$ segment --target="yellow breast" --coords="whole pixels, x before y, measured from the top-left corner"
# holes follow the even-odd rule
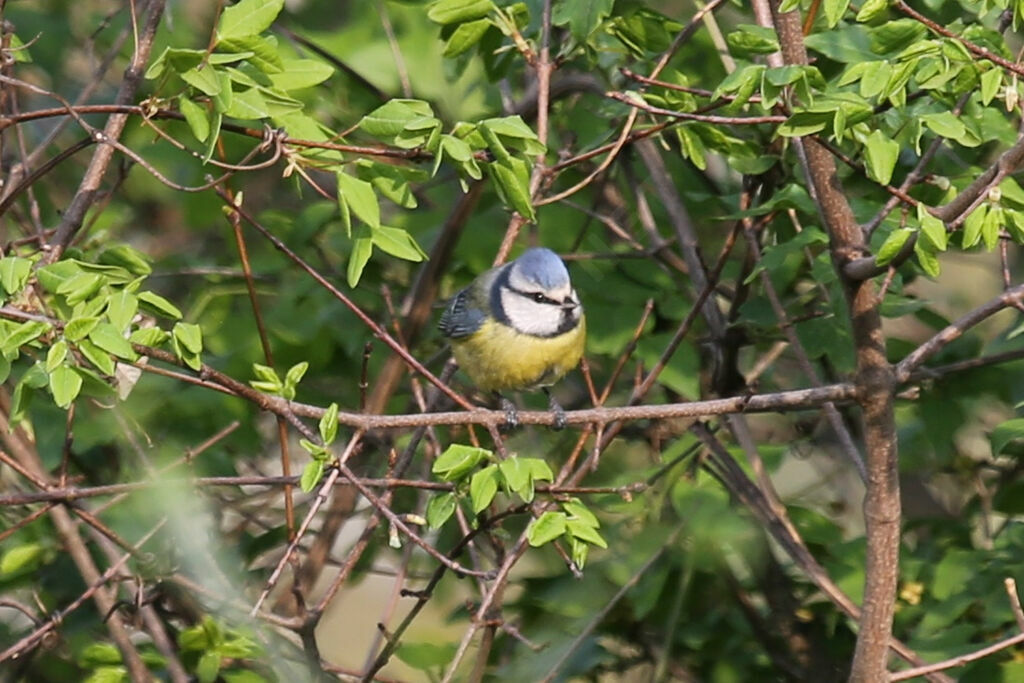
[[[556,337],[541,338],[521,333],[490,318],[471,336],[452,341],[453,353],[460,366],[480,389],[487,391],[513,391],[538,388],[552,384],[578,364],[584,350],[585,334],[585,319],[581,317],[579,324],[572,330]]]

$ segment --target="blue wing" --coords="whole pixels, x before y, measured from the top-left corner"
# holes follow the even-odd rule
[[[471,335],[478,330],[486,319],[486,313],[474,305],[470,300],[468,289],[464,289],[454,296],[445,310],[439,322],[438,328],[444,336],[455,339],[466,337]]]

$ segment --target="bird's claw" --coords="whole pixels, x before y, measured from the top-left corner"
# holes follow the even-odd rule
[[[552,428],[556,431],[564,430],[568,424],[566,413],[559,403],[555,400],[553,396],[549,394],[549,408],[553,415],[553,421]]]
[[[505,425],[506,429],[510,430],[518,428],[520,426],[520,422],[517,409],[514,403],[502,396],[500,401],[501,407],[505,414]]]

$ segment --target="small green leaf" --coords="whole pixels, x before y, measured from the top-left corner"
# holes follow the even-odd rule
[[[474,47],[481,39],[490,27],[492,23],[486,19],[481,19],[464,23],[457,26],[446,42],[442,53],[444,57],[455,57]]]
[[[259,34],[269,28],[284,6],[284,0],[242,0],[235,5],[226,7],[222,13],[217,28],[217,37],[218,41],[243,38]]]
[[[325,465],[323,460],[315,459],[307,463],[304,468],[300,480],[300,487],[302,491],[307,493],[313,490],[321,479],[323,474]]]
[[[210,122],[205,109],[200,105],[183,95],[179,97],[179,109],[190,128],[195,138],[200,142],[206,141],[210,133]]]
[[[914,234],[915,230],[908,228],[901,228],[892,231],[886,238],[880,247],[876,256],[876,264],[883,266],[888,264],[896,256],[906,243],[910,236]]]
[[[831,29],[837,25],[850,4],[850,0],[825,0],[823,6],[824,14],[828,28]]]
[[[14,294],[22,290],[26,284],[30,275],[32,262],[27,259],[9,256],[0,259],[0,284],[8,294]]]
[[[496,8],[492,0],[439,0],[431,4],[427,12],[427,17],[432,21],[442,25],[467,22],[482,18]]]
[[[899,144],[877,129],[865,141],[865,153],[866,168],[869,176],[880,183],[885,184],[890,183],[899,154]]]
[[[567,532],[575,538],[597,546],[603,548],[607,548],[607,543],[596,529],[596,528],[580,520],[570,519],[566,521]]]
[[[192,68],[180,73],[180,77],[187,83],[205,95],[215,97],[221,93],[222,84],[217,72],[216,68],[209,64],[204,64],[202,68],[196,67]]]
[[[362,273],[372,254],[373,246],[372,236],[369,233],[369,229],[362,225],[356,232],[356,237],[352,238],[353,246],[352,252],[349,257],[346,274],[348,285],[354,288],[358,283],[361,277]]]
[[[205,652],[201,655],[196,666],[196,676],[199,683],[214,683],[218,676],[221,666],[222,657],[218,649],[213,649]]]
[[[948,237],[945,225],[941,220],[930,213],[926,205],[923,202],[918,204],[917,210],[917,214],[922,233],[926,236],[937,251],[943,251],[947,248]]]
[[[114,376],[116,369],[116,365],[110,354],[99,347],[87,339],[82,339],[76,342],[76,346],[85,358],[104,375],[109,376]]]
[[[934,246],[927,240],[918,239],[915,244],[915,252],[919,264],[924,272],[931,277],[937,277],[940,271],[940,266]]]
[[[514,455],[499,463],[499,468],[508,488],[522,497],[525,502],[531,502],[533,497],[533,486],[530,466],[522,459]]]
[[[577,498],[574,498],[562,504],[563,509],[573,518],[582,523],[596,528],[600,526],[599,522],[595,515]]]
[[[131,343],[138,344],[145,346],[156,347],[162,345],[170,338],[170,334],[160,328],[154,327],[138,328],[130,334],[129,339]]]
[[[492,456],[490,451],[480,448],[457,444],[452,444],[434,461],[432,468],[432,473],[439,476],[446,481],[454,481],[460,479],[473,469],[481,462]]]
[[[197,324],[183,322],[179,322],[175,324],[172,332],[175,340],[185,349],[191,353],[198,354],[202,352],[203,348],[203,344],[201,328]]]
[[[1024,418],[1015,418],[1002,423],[995,428],[990,435],[991,450],[993,458],[999,456],[1010,442],[1019,439],[1024,439]]]
[[[527,539],[531,546],[538,547],[558,538],[566,532],[567,522],[565,514],[561,512],[547,511],[530,523],[527,530]]]
[[[338,416],[339,410],[337,404],[332,402],[324,413],[319,422],[319,432],[325,445],[329,445],[335,441],[338,429]]]
[[[981,204],[972,211],[967,217],[964,222],[964,230],[962,240],[962,248],[967,249],[973,247],[981,240],[983,228],[988,211],[988,207],[984,204]]]
[[[470,483],[470,496],[473,512],[477,514],[489,506],[498,490],[499,470],[497,465],[493,464],[473,474]]]
[[[123,332],[128,329],[138,309],[139,303],[138,297],[124,288],[116,292],[109,297],[107,302],[106,313],[107,317],[117,330]]]
[[[449,663],[455,655],[456,649],[455,644],[413,643],[403,641],[396,650],[396,656],[405,664],[411,668],[421,671],[428,672],[436,671]]]
[[[51,324],[39,321],[26,321],[14,328],[6,338],[2,340],[0,350],[6,356],[18,350],[22,346],[35,340],[51,329]]]
[[[83,272],[73,276],[61,283],[57,290],[57,294],[65,296],[68,304],[72,305],[81,302],[95,294],[103,284],[103,280],[99,274]]]
[[[96,642],[88,645],[80,652],[76,658],[79,664],[89,668],[93,668],[102,665],[118,664],[123,660],[120,652],[114,644],[108,643]]]
[[[980,75],[980,94],[982,105],[988,105],[997,93],[1002,81],[1002,69],[994,67],[991,63],[988,63],[989,68]],[[979,67],[987,63],[984,61],[979,64]]]
[[[56,342],[48,351],[45,366],[47,372],[52,372],[63,362],[67,355],[68,351],[68,346],[66,341],[62,339]]]
[[[428,524],[431,529],[439,529],[454,514],[457,504],[457,500],[455,494],[451,492],[447,492],[434,495],[427,504],[425,513]]]
[[[889,0],[865,0],[856,16],[856,21],[863,23],[870,22],[884,14],[889,4]]]
[[[372,243],[383,251],[395,257],[414,262],[419,262],[425,259],[426,255],[408,232],[402,229],[385,226],[380,226],[372,231]]]
[[[173,319],[182,319],[182,314],[180,310],[166,299],[150,291],[144,291],[137,294],[139,303],[152,312],[158,315]]]
[[[1004,224],[1004,210],[999,206],[991,206],[985,215],[982,226],[982,238],[988,251],[992,251],[998,243],[1000,230]]]
[[[323,446],[303,438],[299,440],[299,442],[301,447],[317,460],[325,461],[331,458],[331,453]]]
[[[337,186],[339,202],[344,202],[349,210],[369,226],[374,229],[380,227],[380,213],[379,202],[371,184],[342,172],[337,172]]]
[[[314,86],[330,78],[334,72],[334,68],[319,60],[313,59],[290,59],[282,61],[282,72],[270,74],[269,77],[274,87],[287,91],[295,90]]]
[[[82,379],[75,370],[66,365],[61,365],[51,372],[49,378],[49,386],[56,405],[61,408],[67,408],[79,394],[82,386]]]
[[[6,551],[0,561],[0,575],[9,575],[24,570],[30,569],[37,566],[44,553],[44,546],[37,543],[29,543],[13,547]]]
[[[130,343],[112,324],[100,322],[88,335],[89,340],[101,349],[121,358],[129,360],[135,360],[137,355],[132,348]]]
[[[496,188],[505,204],[517,211],[524,217],[533,220],[535,215],[529,192],[529,166],[524,160],[509,156],[502,160],[498,160],[486,166],[491,172]]]

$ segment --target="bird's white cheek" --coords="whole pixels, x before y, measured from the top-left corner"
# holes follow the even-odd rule
[[[548,336],[555,333],[559,327],[561,315],[560,309],[555,306],[535,302],[505,290],[501,297],[502,305],[512,327],[522,333],[540,336]]]

